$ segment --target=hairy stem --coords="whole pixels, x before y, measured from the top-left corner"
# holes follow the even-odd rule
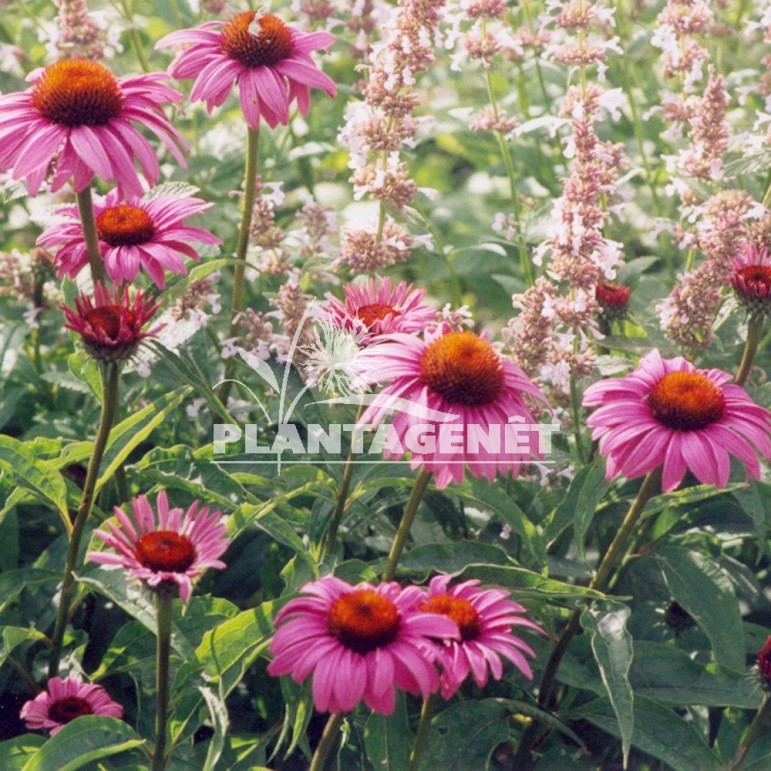
[[[764,322],[764,314],[761,312],[750,316],[748,320],[748,327],[747,338],[745,344],[739,369],[735,378],[735,383],[740,386],[743,386],[747,379],[758,351],[761,339]]]
[[[431,721],[435,707],[438,698],[437,694],[431,694],[424,700],[421,711],[420,718],[415,739],[410,753],[408,771],[418,771],[427,740],[430,730]]]
[[[325,727],[321,740],[314,753],[310,766],[309,771],[324,771],[328,757],[337,739],[339,731],[345,718],[344,713],[333,713],[330,717]]]
[[[173,588],[162,584],[156,592],[157,602],[157,640],[156,673],[156,707],[155,730],[156,737],[153,755],[152,771],[163,771],[166,765],[166,744],[167,724],[169,708],[169,669],[172,626]]]
[[[103,259],[101,253],[96,222],[94,215],[91,189],[89,185],[80,192],[76,193],[77,204],[87,250],[93,284],[105,283],[106,277]]]

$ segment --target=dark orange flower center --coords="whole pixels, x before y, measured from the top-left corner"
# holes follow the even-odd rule
[[[157,572],[172,572],[183,573],[193,564],[197,556],[195,546],[189,538],[174,531],[167,531],[161,530],[146,534],[138,539],[135,548],[135,553],[138,560],[144,567]]]
[[[362,589],[344,595],[333,602],[328,613],[328,625],[329,633],[347,647],[362,655],[377,648],[386,646],[396,639],[400,625],[400,615],[397,606],[389,599],[370,589]]]
[[[429,344],[424,353],[421,362],[422,381],[433,391],[444,397],[448,402],[474,407],[487,405],[494,401],[501,392],[504,382],[503,368],[499,356],[488,342],[469,331],[455,331],[448,333]]]
[[[151,216],[142,208],[129,205],[119,205],[105,210],[97,217],[96,221],[99,238],[110,246],[125,246],[142,244],[150,240],[155,232],[155,227]]]
[[[738,282],[745,292],[750,294],[755,297],[764,298],[771,296],[771,266],[763,265],[751,265],[741,268],[737,271],[738,275],[734,282],[735,287]]]
[[[377,304],[361,305],[356,311],[356,316],[365,324],[367,328],[371,328],[377,321],[381,321],[390,316],[395,317],[401,314],[399,311],[387,305]]]
[[[280,19],[271,14],[258,15],[253,11],[247,11],[232,18],[223,29],[220,36],[220,46],[223,53],[251,68],[266,66],[271,67],[294,54],[294,44],[290,30]],[[257,18],[256,25],[251,23]],[[254,29],[258,24],[259,30]]]
[[[648,396],[648,403],[655,418],[664,425],[674,430],[683,431],[699,430],[720,420],[725,410],[725,399],[719,387],[705,375],[698,372],[671,372],[664,376],[656,385]]]
[[[421,603],[420,609],[426,612],[440,614],[450,618],[458,627],[463,641],[472,641],[478,638],[482,631],[482,621],[478,612],[471,602],[464,598],[443,594],[434,596]]]
[[[597,302],[604,306],[611,306],[615,308],[622,308],[626,306],[629,300],[631,293],[631,287],[607,282],[601,282],[597,284],[595,293]]]
[[[121,114],[124,100],[120,86],[114,75],[104,65],[88,60],[73,59],[58,62],[47,67],[32,88],[32,104],[41,117],[55,123],[70,127],[85,126],[102,126]]]
[[[80,697],[72,696],[58,699],[51,704],[48,710],[48,716],[51,720],[61,724],[67,723],[78,717],[85,715],[93,714],[93,709],[91,705],[87,700]]]
[[[105,305],[92,309],[85,314],[85,320],[95,329],[99,330],[111,340],[117,340],[120,332],[122,318],[125,318],[127,324],[130,328],[135,323],[136,319],[135,313],[129,309],[114,305]]]

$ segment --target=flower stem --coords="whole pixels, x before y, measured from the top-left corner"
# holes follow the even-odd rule
[[[422,707],[416,735],[409,758],[409,762],[408,771],[418,771],[421,759],[430,730],[431,721],[436,703],[437,699],[437,694],[431,694],[424,701]]]
[[[247,127],[247,144],[245,165],[243,207],[235,256],[236,261],[231,306],[231,318],[228,336],[232,339],[238,335],[239,319],[244,303],[244,281],[247,253],[256,195],[259,154],[259,125],[255,128]],[[236,356],[227,360],[223,382],[217,395],[225,407],[232,387],[233,372],[236,361]]]
[[[352,474],[353,468],[353,452],[349,451],[344,468],[343,474],[339,488],[336,501],[336,505],[331,517],[329,527],[324,542],[322,553],[322,558],[331,555],[334,549],[337,534],[342,517],[345,511]]]
[[[747,337],[738,373],[735,378],[735,383],[742,387],[746,381],[757,353],[761,339],[764,322],[764,317],[763,313],[757,313],[750,316],[748,320],[748,328]]]
[[[156,739],[153,754],[152,771],[163,771],[166,765],[166,739],[169,702],[169,667],[171,636],[172,629],[173,587],[161,584],[156,592],[157,600],[157,646],[156,669],[156,717],[155,721]]]
[[[77,204],[87,250],[93,284],[105,283],[106,279],[103,260],[100,249],[96,221],[94,216],[92,196],[90,186],[86,186],[81,192],[76,193]]]
[[[84,485],[83,494],[70,537],[58,610],[52,638],[52,652],[49,664],[49,677],[55,676],[58,671],[62,643],[75,587],[74,573],[77,563],[81,539],[89,516],[93,508],[96,484],[101,463],[118,408],[119,378],[119,365],[116,361],[105,365],[102,369],[103,398],[100,419]]]
[[[309,771],[321,771],[325,768],[327,759],[337,739],[338,734],[345,718],[345,713],[333,713],[330,717],[323,732],[322,737],[314,753],[310,766]]]
[[[761,732],[767,725],[771,725],[771,696],[765,694],[762,702],[755,715],[755,716],[737,750],[731,762],[730,771],[739,771],[742,767],[748,751]]]
[[[611,570],[624,550],[630,535],[637,524],[647,503],[655,493],[660,484],[662,468],[659,467],[646,476],[634,500],[613,540],[601,561],[594,576],[589,584],[591,590],[604,590]],[[539,692],[539,707],[550,710],[554,705],[554,690],[558,668],[569,644],[579,627],[582,608],[580,604],[575,610],[557,642],[552,652],[543,675]],[[538,722],[534,722],[526,731],[515,758],[513,767],[524,770],[532,767],[532,751],[539,738],[541,728]]]
[[[431,473],[421,468],[410,496],[407,503],[400,523],[393,541],[386,565],[382,577],[382,581],[391,581],[394,577],[397,565],[412,525],[420,502],[431,478]]]

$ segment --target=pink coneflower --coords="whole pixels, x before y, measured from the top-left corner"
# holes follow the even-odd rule
[[[192,580],[201,575],[206,568],[224,568],[225,564],[218,559],[227,548],[226,527],[220,520],[220,513],[216,511],[210,514],[208,508],[200,508],[196,501],[185,512],[180,508],[169,508],[166,491],[160,491],[156,502],[157,514],[144,495],[132,499],[133,518],[117,507],[114,511],[117,522],[108,521],[104,524],[105,530],[99,529],[94,533],[118,554],[105,551],[87,553],[87,560],[97,563],[123,567],[153,590],[163,584],[177,583],[181,600],[187,601],[191,594]]]
[[[432,663],[438,652],[438,641],[458,637],[458,628],[448,619],[415,608],[424,592],[418,587],[402,588],[395,582],[382,583],[376,587],[364,583],[354,587],[337,578],[327,577],[305,585],[301,590],[304,596],[290,601],[275,618],[277,630],[269,648],[274,658],[267,671],[276,676],[291,674],[296,683],[301,683],[313,672],[312,693],[317,711],[346,712],[351,710],[363,699],[368,707],[381,714],[392,714],[395,704],[394,684],[399,689],[426,697],[437,689],[440,676]]]
[[[160,195],[144,200],[134,197],[123,200],[114,189],[103,200],[93,203],[101,252],[107,274],[114,283],[133,282],[141,267],[161,289],[165,287],[165,271],[186,275],[184,255],[198,261],[199,256],[190,241],[213,245],[221,243],[220,239],[204,229],[185,225],[184,220],[208,209],[213,205],[198,198],[168,195]],[[76,277],[81,270],[89,264],[87,249],[77,207],[66,207],[55,211],[57,215],[70,217],[70,221],[54,225],[38,237],[37,243],[49,249],[59,248],[55,258],[59,276]]]
[[[136,292],[132,298],[127,287],[110,290],[100,283],[94,287],[94,297],[81,295],[75,299],[75,310],[63,305],[66,322],[65,327],[79,334],[88,353],[101,361],[122,361],[133,356],[142,340],[155,334],[159,327],[143,332],[142,329],[160,307],[156,301],[141,291]]]
[[[759,479],[760,467],[753,444],[765,458],[771,456],[771,412],[753,402],[740,386],[731,384],[732,376],[719,370],[699,370],[681,357],[664,361],[657,350],[653,350],[641,360],[636,370],[623,378],[603,380],[590,386],[585,393],[583,406],[599,408],[588,417],[587,424],[593,429],[592,438],[599,441],[599,452],[607,458],[606,478],[610,479],[620,474],[634,479],[663,465],[662,490],[668,492],[677,488],[688,469],[703,483],[723,487],[728,483],[731,454],[745,464],[747,475]]]
[[[30,730],[46,729],[54,735],[68,723],[79,717],[92,714],[121,718],[123,714],[122,706],[111,699],[105,690],[99,685],[83,683],[76,677],[61,678],[53,677],[48,680],[47,691],[42,692],[33,699],[25,703],[21,710],[20,715]]]
[[[320,88],[333,97],[336,93],[335,83],[318,69],[311,58],[310,52],[328,48],[335,40],[328,32],[304,33],[287,25],[274,15],[247,10],[226,22],[218,20],[207,22],[197,28],[181,30],[167,35],[157,43],[156,48],[180,45],[191,45],[176,56],[168,72],[177,79],[195,79],[191,95],[192,101],[205,100],[208,112],[224,103],[234,85],[238,83],[241,107],[248,125],[257,129],[261,117],[272,127],[289,122],[289,106],[296,98],[301,114],[306,115],[310,105],[309,87]]]
[[[82,59],[68,59],[35,71],[27,78],[34,84],[26,92],[0,95],[0,170],[10,169],[14,179],[24,178],[30,195],[36,195],[48,173],[52,171],[51,190],[56,191],[71,179],[76,192],[84,191],[95,174],[107,181],[114,181],[123,195],[142,195],[143,191],[134,163],[138,159],[144,176],[152,186],[159,177],[159,166],[155,151],[133,124],[138,124],[156,135],[180,164],[186,163],[179,147],[186,149],[185,143],[163,114],[162,104],[179,102],[183,97],[180,93],[162,84],[165,74],[149,74],[119,79],[101,63]]]
[[[511,632],[513,626],[522,626],[543,634],[541,627],[523,616],[525,608],[510,600],[508,592],[498,589],[478,589],[479,580],[466,581],[449,588],[450,576],[441,575],[433,578],[429,585],[427,596],[418,606],[420,610],[446,616],[456,623],[460,632],[460,640],[446,640],[440,652],[440,660],[442,664],[441,691],[443,699],[450,699],[470,673],[479,687],[486,686],[490,673],[495,680],[500,680],[503,674],[502,656],[508,659],[527,677],[532,679],[532,671],[523,653],[535,656],[534,650]]]
[[[731,284],[741,305],[751,314],[761,313],[766,315],[771,314],[771,255],[766,247],[759,248],[754,245],[748,245],[734,261]]]
[[[545,404],[543,396],[514,363],[501,357],[487,340],[470,331],[449,331],[438,328],[427,332],[423,338],[402,334],[390,335],[387,341],[368,348],[358,357],[357,366],[363,378],[375,382],[385,377],[391,380],[362,416],[361,423],[378,425],[395,408],[399,409],[392,422],[393,436],[385,452],[386,457],[399,458],[411,450],[413,468],[423,465],[426,471],[435,471],[435,485],[441,489],[452,480],[461,483],[466,465],[472,475],[493,480],[498,472],[516,474],[520,465],[539,455],[539,434],[529,428],[535,422],[524,398],[525,394]],[[427,428],[433,438],[425,436]],[[423,430],[423,439],[416,435]]]
[[[436,319],[436,309],[423,303],[426,291],[417,289],[403,281],[393,288],[389,277],[382,279],[370,278],[366,285],[348,284],[343,287],[345,298],[344,303],[332,295],[327,293],[327,303],[324,310],[326,319],[330,324],[341,329],[366,334],[363,342],[366,346],[373,336],[397,333],[414,333],[424,329]]]

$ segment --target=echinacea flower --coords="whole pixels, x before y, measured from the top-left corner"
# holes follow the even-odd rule
[[[486,339],[470,331],[450,331],[438,327],[426,332],[423,338],[399,333],[388,336],[386,341],[366,348],[359,356],[356,365],[362,379],[390,381],[361,417],[360,423],[379,425],[390,411],[397,409],[384,453],[385,457],[400,458],[407,452],[412,452],[412,467],[434,472],[436,486],[441,489],[452,480],[461,483],[466,465],[472,475],[492,481],[497,473],[517,473],[519,466],[540,455],[540,432],[532,427],[535,422],[524,397],[545,403],[545,398],[514,363],[502,357]]]
[[[236,15],[228,21],[210,21],[196,28],[176,31],[164,37],[157,43],[156,48],[181,45],[189,47],[179,53],[169,68],[170,75],[178,79],[195,79],[190,97],[193,101],[205,100],[208,113],[224,103],[234,85],[238,83],[240,102],[247,124],[253,129],[257,129],[261,117],[272,127],[289,122],[289,106],[296,98],[301,114],[307,115],[310,104],[309,87],[322,89],[332,96],[336,94],[336,83],[318,69],[310,56],[310,52],[328,48],[334,41],[333,35],[322,31],[304,33],[288,25],[272,14],[247,11]]]
[[[60,678],[56,676],[48,680],[47,689],[22,706],[20,715],[30,730],[44,729],[54,735],[75,718],[90,714],[121,718],[123,714],[122,706],[110,698],[105,689],[98,685],[85,683],[75,677]]]
[[[734,261],[731,283],[740,304],[751,314],[771,315],[771,254],[767,248],[761,248],[749,244]]]
[[[89,552],[86,559],[100,564],[123,567],[132,576],[140,580],[153,590],[163,585],[173,583],[178,585],[181,600],[188,601],[192,588],[192,580],[200,576],[206,568],[224,568],[225,564],[219,559],[229,544],[225,526],[220,520],[220,511],[211,512],[195,501],[185,512],[180,508],[170,508],[166,491],[158,493],[155,510],[144,495],[132,499],[132,517],[117,506],[114,511],[117,522],[110,520],[104,523],[104,529],[98,529],[93,533],[117,553],[106,551]]]
[[[395,704],[394,686],[410,693],[421,693],[424,699],[438,688],[439,676],[433,663],[438,651],[438,642],[458,637],[458,628],[449,618],[418,610],[415,606],[424,593],[417,587],[401,588],[396,582],[387,582],[374,586],[364,583],[354,587],[335,577],[327,577],[305,585],[301,590],[303,596],[290,601],[275,617],[276,632],[270,646],[273,660],[268,667],[269,674],[278,676],[290,674],[295,682],[301,683],[312,673],[312,692],[317,711],[346,712],[351,710],[363,699],[368,707],[381,714],[392,714]]]
[[[731,383],[732,375],[718,370],[699,370],[680,356],[666,361],[656,349],[640,360],[637,370],[622,378],[604,380],[589,386],[584,395],[583,406],[598,408],[587,419],[594,440],[599,440],[599,451],[607,460],[606,478],[611,479],[621,474],[629,478],[636,478],[662,466],[662,491],[669,492],[680,484],[687,469],[702,483],[724,487],[728,482],[730,471],[730,456],[735,456],[745,465],[746,475],[759,479],[760,467],[755,448],[766,458],[771,456],[771,412],[753,402],[742,387]]]
[[[132,299],[127,286],[110,290],[98,283],[94,288],[94,296],[83,294],[75,299],[75,309],[63,306],[66,322],[65,327],[79,334],[88,353],[102,362],[123,361],[133,356],[142,340],[155,334],[159,327],[146,331],[141,330],[160,307],[156,301],[141,291],[136,292]]]
[[[460,640],[445,640],[438,656],[442,666],[441,691],[443,699],[449,699],[458,689],[470,673],[479,687],[486,686],[490,673],[495,680],[500,680],[503,674],[502,656],[510,660],[527,678],[532,679],[532,671],[524,654],[536,655],[530,646],[512,633],[512,626],[526,627],[543,635],[542,628],[524,616],[525,609],[510,599],[509,593],[500,589],[479,589],[479,580],[470,580],[450,587],[451,576],[439,575],[431,580],[426,597],[417,606],[421,610],[446,616],[456,623],[460,632]]]
[[[601,309],[602,316],[609,321],[619,319],[623,319],[627,314],[629,301],[631,294],[631,287],[625,285],[608,282],[599,282],[596,286],[595,293],[595,297]]]
[[[133,197],[123,200],[114,189],[102,200],[95,201],[93,206],[100,248],[107,275],[114,283],[133,282],[141,268],[145,270],[158,287],[165,288],[165,271],[186,275],[184,255],[198,261],[199,256],[191,241],[212,245],[221,243],[220,239],[203,229],[186,225],[184,220],[208,209],[213,205],[195,197],[168,195],[159,195],[144,199]],[[47,229],[36,242],[50,250],[59,247],[55,257],[59,275],[74,278],[89,262],[87,249],[77,207],[72,206],[59,209],[54,213],[70,219]]]
[[[759,678],[762,686],[766,691],[771,691],[771,634],[758,653],[757,658],[757,665]]]
[[[114,181],[123,195],[142,195],[143,191],[135,166],[138,159],[143,175],[152,186],[159,177],[159,165],[155,152],[147,140],[136,128],[135,123],[157,136],[181,165],[186,163],[179,148],[187,149],[184,141],[165,116],[161,105],[180,102],[182,94],[160,83],[168,76],[158,73],[118,79],[101,63],[83,59],[67,59],[31,73],[27,79],[34,84],[27,91],[0,95],[0,170],[10,170],[14,179],[24,179],[30,196],[37,193],[46,177],[52,172],[50,189],[55,192],[71,179],[76,193],[85,190],[95,174],[106,181]]]
[[[376,336],[397,333],[413,333],[421,331],[436,320],[436,309],[423,303],[426,291],[417,289],[403,281],[392,287],[390,277],[382,279],[370,278],[366,285],[349,283],[343,287],[345,302],[328,293],[323,319],[332,325],[341,329],[366,334],[361,343],[367,345]]]

